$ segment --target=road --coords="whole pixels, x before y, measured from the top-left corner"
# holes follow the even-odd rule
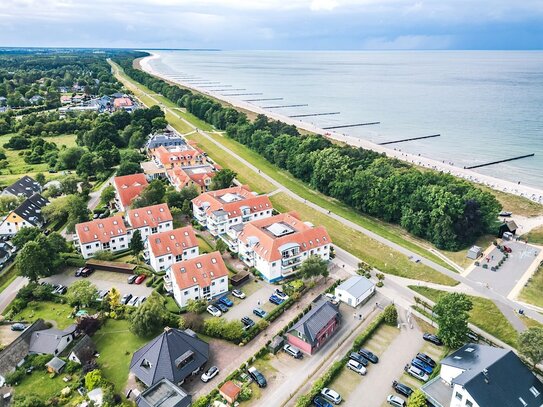
[[[27,284],[28,280],[26,278],[18,276],[20,277],[15,278],[13,282],[3,290],[0,294],[0,314],[3,313],[6,308],[13,300],[20,289]]]

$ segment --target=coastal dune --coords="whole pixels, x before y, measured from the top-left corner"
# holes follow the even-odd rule
[[[167,75],[154,69],[151,62],[161,57],[157,54],[147,51],[152,55],[139,60],[141,69],[155,76],[178,84],[227,103],[235,107],[259,114],[264,114],[270,118],[290,124],[307,131],[322,135],[336,141],[386,154],[386,156],[395,158],[422,167],[446,173],[501,191],[528,198],[534,202],[543,203],[543,190],[533,187],[512,182],[481,174],[471,170],[454,166],[450,163],[442,162],[429,158],[404,152],[398,149],[382,146],[364,139],[333,131],[323,129],[310,123],[283,115],[276,112],[264,109],[254,104],[230,96],[225,96],[202,87]]]

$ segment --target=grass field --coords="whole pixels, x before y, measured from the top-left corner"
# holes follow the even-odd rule
[[[57,328],[63,329],[74,323],[74,318],[70,317],[73,310],[74,309],[67,304],[63,304],[47,301],[40,302],[30,302],[25,309],[16,315],[14,319],[19,319],[33,322],[38,319],[41,318],[46,321],[54,322]]]
[[[64,374],[57,375],[53,378],[44,370],[35,370],[29,375],[25,376],[23,380],[15,389],[14,393],[17,395],[33,395],[38,396],[40,400],[45,401],[55,396],[60,395],[61,390],[73,383],[74,380],[78,380],[77,377],[73,378],[71,382],[65,383],[63,380]]]
[[[490,300],[485,298],[474,296],[468,296],[471,300],[473,304],[473,308],[470,312],[469,322],[504,342],[514,347],[517,346],[518,333],[495,304]],[[409,286],[409,288],[434,302],[438,300],[441,295],[446,294],[446,292],[427,287],[415,286]]]
[[[475,261],[467,257],[468,248],[465,249],[460,251],[455,252],[440,250],[441,254],[442,253],[456,264],[460,266],[465,269]],[[486,235],[479,238],[474,244],[480,247],[484,250],[489,246],[496,237],[492,235]]]
[[[535,273],[529,280],[525,287],[521,290],[519,297],[520,300],[543,308],[543,265],[540,265],[538,269]]]
[[[6,266],[6,268],[1,272],[0,277],[0,293],[13,282],[18,275],[17,269],[14,262],[13,261],[10,265]]]
[[[513,212],[513,214],[529,217],[543,215],[543,206],[524,197],[522,197],[495,190],[488,187],[477,184],[478,188],[493,194],[500,203],[504,210]]]
[[[522,237],[527,239],[529,243],[540,245],[543,245],[543,226],[538,226],[540,227],[535,228],[528,233],[524,235],[522,235]]]

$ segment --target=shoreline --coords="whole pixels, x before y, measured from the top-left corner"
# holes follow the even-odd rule
[[[233,97],[224,96],[193,84],[177,79],[156,71],[151,67],[149,62],[161,57],[157,54],[146,50],[150,56],[139,59],[138,64],[143,71],[167,81],[179,84],[187,88],[230,104],[234,107],[252,112],[256,114],[263,114],[272,119],[293,125],[300,129],[324,136],[330,139],[348,144],[355,147],[359,147],[385,154],[388,158],[393,158],[410,163],[416,166],[450,174],[462,179],[486,186],[495,190],[524,197],[536,203],[543,204],[543,190],[526,185],[519,184],[509,181],[478,173],[474,171],[458,167],[426,157],[403,152],[399,150],[385,147],[364,139],[324,129],[302,120],[297,120],[262,108],[249,102],[245,102]]]

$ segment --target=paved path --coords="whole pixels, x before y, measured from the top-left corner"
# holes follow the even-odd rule
[[[13,282],[3,290],[0,294],[0,314],[4,312],[5,308],[11,303],[20,289],[25,285],[26,285],[28,280],[25,278],[20,276],[15,278]]]

